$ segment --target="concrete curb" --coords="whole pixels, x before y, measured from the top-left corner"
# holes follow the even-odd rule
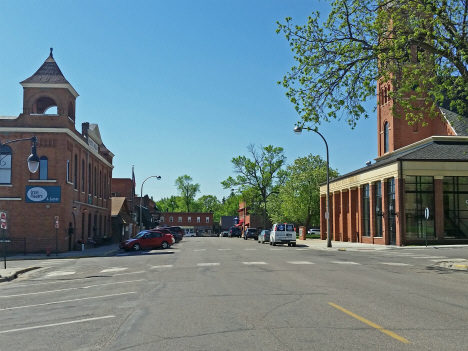
[[[26,273],[26,272],[41,268],[42,267],[29,267],[21,269],[14,271],[13,269],[11,273],[5,276],[0,276],[0,284],[1,282],[10,281],[15,279],[19,276],[18,275]]]
[[[461,270],[468,271],[468,261],[443,261],[438,263],[439,267],[456,270]]]

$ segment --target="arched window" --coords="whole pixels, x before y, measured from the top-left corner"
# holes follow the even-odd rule
[[[93,195],[97,197],[97,169],[95,166],[94,171],[94,187],[93,191],[94,189]]]
[[[69,117],[73,120],[75,120],[75,113],[73,105],[73,104],[70,100],[68,107],[68,117]]]
[[[76,154],[75,153],[74,164],[74,189],[78,190],[78,159]]]
[[[82,175],[81,184],[81,190],[84,194],[85,188],[85,162],[83,158],[82,163],[82,172],[81,177]]]
[[[6,145],[5,145],[1,147],[0,158],[0,184],[11,184],[11,165],[12,151],[10,147]]]
[[[39,179],[42,180],[47,180],[48,178],[48,159],[46,156],[42,156],[40,157],[39,170]]]
[[[42,97],[33,103],[33,113],[36,114],[48,114],[57,114],[57,104],[52,98],[48,97]]]
[[[390,152],[389,151],[389,126],[388,122],[385,122],[384,125],[384,153]]]
[[[91,165],[89,162],[88,171],[88,194],[91,195],[92,193],[92,174]]]

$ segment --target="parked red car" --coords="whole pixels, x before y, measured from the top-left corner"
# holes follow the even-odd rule
[[[175,241],[172,234],[164,233],[160,231],[150,230],[146,231],[143,231],[139,233],[133,238],[127,240],[123,242],[118,246],[126,251],[134,250],[137,251],[143,249],[159,248],[166,249],[170,247]]]

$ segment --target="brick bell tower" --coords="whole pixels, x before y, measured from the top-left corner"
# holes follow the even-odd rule
[[[20,83],[23,87],[23,115],[47,115],[47,111],[52,107],[57,107],[57,116],[64,116],[68,117],[69,122],[74,125],[75,121],[75,106],[76,99],[79,95],[71,85],[65,78],[53,57],[53,50],[51,47],[49,56],[45,61],[41,67],[30,77]]]
[[[457,135],[438,108],[437,114],[434,118],[430,118],[428,113],[425,114],[424,121],[428,124],[424,127],[421,121],[410,126],[404,116],[398,117],[393,116],[392,109],[395,103],[394,99],[390,98],[389,92],[391,92],[393,88],[391,81],[377,81],[377,98],[378,102],[377,113],[377,122],[378,158],[386,154],[392,152],[401,148],[432,136],[440,136]],[[413,48],[407,65],[413,64],[414,65],[418,64],[416,48]],[[399,107],[395,105],[395,109],[398,111]],[[402,115],[401,109],[399,114]]]

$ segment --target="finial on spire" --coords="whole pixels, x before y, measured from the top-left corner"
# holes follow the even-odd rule
[[[53,57],[53,48],[50,48],[50,57],[54,58]]]

